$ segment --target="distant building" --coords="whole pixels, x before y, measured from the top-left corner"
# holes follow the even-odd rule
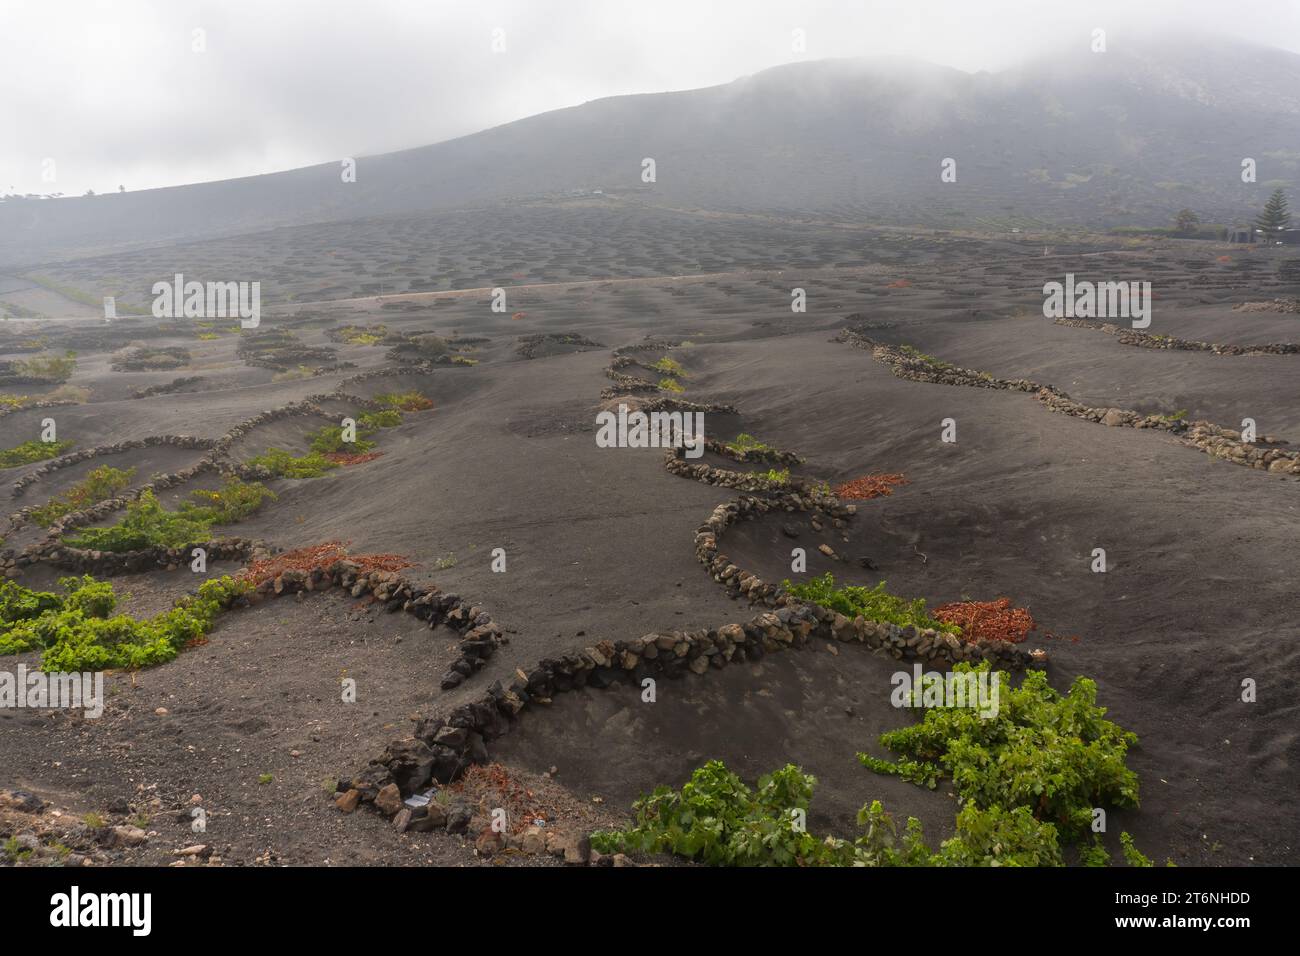
[[[1300,245],[1300,229],[1286,229],[1279,233],[1273,233],[1266,237],[1261,229],[1250,227],[1236,227],[1228,231],[1228,243],[1250,243],[1272,245],[1276,244],[1291,245]]]

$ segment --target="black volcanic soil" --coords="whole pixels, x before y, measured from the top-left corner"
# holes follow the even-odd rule
[[[1052,383],[1085,402],[1201,416],[1233,428],[1250,415],[1263,431],[1300,443],[1300,356],[1230,357],[1131,348],[1097,331],[1058,326],[1041,316],[1041,284],[1069,272],[1153,280],[1159,293],[1151,332],[1210,341],[1300,341],[1295,317],[1232,311],[1233,304],[1298,293],[1279,273],[1286,251],[1231,252],[1207,243],[1174,243],[1109,258],[1094,249],[957,238],[855,233],[851,256],[837,231],[787,254],[765,231],[734,228],[717,247],[716,276],[651,277],[655,257],[681,239],[664,229],[626,266],[574,258],[508,272],[529,254],[488,240],[456,281],[476,290],[395,299],[281,306],[262,326],[290,325],[306,345],[329,344],[324,330],[344,322],[488,338],[464,353],[481,364],[347,386],[358,396],[419,387],[436,405],[377,437],[384,457],[305,482],[273,481],[278,500],[231,531],[287,548],[344,538],[358,551],[400,552],[418,564],[410,574],[483,604],[511,637],[484,671],[449,693],[437,690],[453,636],[331,596],[269,602],[225,618],[206,644],[157,669],[110,678],[117,690],[102,721],[0,712],[1,786],[24,786],[80,814],[154,785],[164,811],[181,808],[196,791],[216,811],[208,836],[228,862],[470,862],[473,851],[447,835],[397,837],[377,816],[334,812],[321,781],[353,772],[409,728],[408,719],[468,701],[519,666],[602,639],[741,621],[754,612],[730,600],[694,559],[692,533],[729,492],[666,474],[659,451],[596,448],[592,430],[609,349],[520,358],[519,335],[574,332],[613,347],[662,338],[685,339],[686,399],[736,404],[740,418],[705,417],[711,438],[747,431],[808,458],[798,473],[837,482],[871,472],[905,472],[910,483],[862,506],[847,535],[784,537],[776,519],[733,527],[723,550],[768,581],[788,577],[791,546],[807,547],[810,571],[938,601],[1007,596],[1039,619],[1053,684],[1063,691],[1078,674],[1097,680],[1101,705],[1142,740],[1130,759],[1142,782],[1142,809],[1114,816],[1150,857],[1186,864],[1298,863],[1296,617],[1298,481],[1219,462],[1158,432],[1111,428],[1050,413],[1029,395],[901,381],[864,351],[829,341],[851,316],[889,326],[871,334],[995,375]],[[876,797],[899,816],[920,816],[932,841],[951,827],[950,798],[869,774],[853,756],[908,718],[887,705],[893,666],[854,647],[812,649],[661,685],[654,706],[624,688],[559,696],[547,711],[529,712],[493,754],[533,778],[554,764],[572,805],[616,813],[659,783],[679,784],[704,759],[721,756],[748,778],[792,761],[821,778],[813,824],[850,836],[854,810]],[[333,389],[352,373],[389,366],[385,346],[340,346],[338,359],[358,368],[279,382],[235,356],[236,334],[209,341],[177,333],[148,338],[151,347],[188,346],[202,371],[110,372],[111,351],[84,353],[72,383],[92,390],[87,404],[0,417],[0,448],[35,437],[46,414],[81,448],[155,434],[218,435],[257,413]],[[137,609],[154,611],[196,583],[188,570],[120,581]],[[237,458],[289,445],[324,421],[308,415],[260,427],[235,446]],[[163,864],[192,837],[182,820],[162,824],[139,859]],[[196,373],[206,377],[192,392],[132,400],[129,389]],[[829,561],[815,551],[822,540],[849,557],[870,556],[879,571]],[[345,669],[364,691],[353,710],[334,702]],[[66,486],[63,476],[31,485],[10,512]],[[183,464],[130,452],[103,461],[173,469]],[[509,309],[493,314],[487,286],[507,283]],[[790,313],[790,288],[808,289],[808,314]],[[942,419],[957,419],[957,444],[939,442]],[[1107,549],[1109,572],[1090,573],[1094,547]],[[1258,681],[1258,703],[1240,702],[1242,679]],[[626,281],[585,281],[585,272],[620,271]],[[506,549],[507,573],[490,570],[492,549]],[[95,267],[125,275],[138,260]],[[24,579],[44,586],[54,575],[43,568]]]

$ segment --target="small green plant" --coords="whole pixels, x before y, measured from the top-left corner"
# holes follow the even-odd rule
[[[680,363],[674,359],[668,356],[664,356],[650,367],[666,375],[678,378],[683,378],[687,377],[684,369]]]
[[[170,661],[185,644],[207,632],[219,614],[252,589],[249,583],[226,577],[205,581],[194,595],[183,598],[170,610],[143,621],[123,614],[112,616],[117,601],[111,584],[88,577],[61,579],[64,595],[54,595],[58,603],[34,616],[28,615],[0,633],[0,655],[42,650],[41,668],[48,672],[94,671],[115,668],[133,669]],[[36,595],[39,602],[48,605],[48,595]]]
[[[295,381],[308,379],[316,376],[316,371],[311,367],[304,365],[297,365],[296,367],[276,372],[271,379],[275,383],[280,383],[288,381]]]
[[[206,522],[210,525],[223,525],[234,524],[258,511],[264,502],[276,500],[276,495],[259,482],[246,482],[238,478],[229,478],[216,491],[198,489],[191,492],[192,501],[183,503],[180,507],[180,512],[197,520]]]
[[[339,465],[316,452],[296,457],[287,451],[272,447],[265,454],[249,458],[247,465],[266,469],[273,477],[295,479],[307,479],[320,477]]]
[[[44,505],[32,510],[31,519],[41,527],[48,527],[61,517],[112,497],[128,487],[135,473],[136,468],[118,469],[104,465],[91,470],[84,479],[64,494],[54,497]]]
[[[909,600],[890,594],[885,590],[886,582],[882,581],[873,588],[849,585],[836,588],[832,572],[827,573],[803,583],[793,584],[787,579],[783,585],[790,594],[797,598],[841,613],[851,618],[859,615],[870,621],[896,624],[900,627],[910,625],[922,629],[929,628],[948,633],[960,633],[959,627],[936,620],[928,615],[924,598]]]
[[[118,524],[103,528],[88,528],[64,540],[70,547],[119,553],[156,547],[178,548],[208,540],[212,526],[234,523],[255,512],[266,500],[275,498],[275,494],[258,482],[248,483],[232,477],[217,491],[198,490],[192,493],[193,501],[183,503],[176,512],[168,512],[157,499],[152,490],[147,490],[127,506],[125,515]]]
[[[658,381],[658,388],[662,390],[674,393],[681,393],[686,390],[677,379],[665,376]]]
[[[382,343],[388,335],[387,327],[381,324],[369,327],[349,325],[336,330],[331,333],[332,337],[347,344],[368,346],[372,346]]]
[[[330,778],[325,778],[322,783],[322,788],[327,795],[333,795],[337,793],[338,788],[338,784],[337,780]]]
[[[446,570],[455,567],[457,562],[454,554],[448,554],[447,556],[440,558],[436,561],[434,566],[436,570]]]
[[[787,468],[778,469],[774,468],[758,475],[764,480],[770,483],[780,485],[788,484],[790,479],[790,470]]]
[[[272,773],[261,773],[258,778],[258,785],[269,785],[274,779]]]
[[[51,383],[65,382],[72,376],[76,366],[76,352],[69,350],[62,356],[52,353],[38,355],[26,360],[21,360],[14,363],[14,372],[23,377]]]
[[[359,454],[372,450],[376,443],[366,440],[367,435],[374,433],[365,428],[358,421],[354,442],[344,442],[344,430],[342,426],[330,425],[323,426],[308,435],[311,450],[321,455],[335,453]]]
[[[817,781],[792,764],[760,779],[755,792],[719,761],[712,761],[697,770],[679,792],[663,786],[634,803],[635,824],[627,830],[594,832],[590,842],[599,852],[670,853],[713,866],[1053,866],[1062,864],[1053,826],[1036,821],[1028,812],[965,808],[957,817],[956,835],[932,852],[925,843],[920,822],[910,817],[902,836],[878,800],[860,809],[857,819],[863,833],[854,841],[815,837],[803,826]]]
[[[592,846],[602,852],[672,853],[713,866],[800,865],[822,861],[826,845],[801,828],[797,811],[806,813],[816,780],[792,765],[759,779],[757,792],[751,790],[720,761],[714,760],[697,769],[679,792],[662,785],[634,804],[635,825],[624,831],[598,832],[592,835]]]
[[[453,364],[465,366],[475,366],[479,364],[479,360],[461,355],[452,356],[451,362]]]
[[[0,846],[8,858],[16,862],[27,859],[33,852],[29,849],[21,848],[16,836],[11,836]]]
[[[759,440],[750,434],[742,432],[735,437],[732,441],[727,443],[726,447],[739,454],[744,454],[750,452],[757,452],[774,451],[773,447]]]
[[[103,816],[96,812],[92,811],[84,815],[82,819],[86,826],[93,830],[103,829],[107,825]]]
[[[396,427],[402,423],[402,413],[394,408],[381,411],[364,413],[357,418],[357,424],[359,428],[369,431],[378,429]]]
[[[47,442],[36,440],[30,440],[12,448],[0,451],[0,469],[10,468],[42,461],[57,457],[74,446],[72,441],[63,441]]]
[[[908,356],[924,363],[937,369],[945,370],[955,368],[952,364],[938,359],[931,355],[922,352],[912,346],[904,344],[899,347],[899,350]]]
[[[399,410],[411,412],[426,410],[433,407],[433,402],[415,389],[401,393],[386,393],[375,396],[375,401]]]

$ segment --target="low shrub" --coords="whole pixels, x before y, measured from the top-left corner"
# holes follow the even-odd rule
[[[395,427],[402,423],[402,413],[394,408],[381,411],[364,413],[357,418],[357,424],[359,429],[367,431]]]
[[[112,497],[129,486],[137,469],[117,469],[110,466],[100,466],[88,472],[87,477],[63,494],[53,498],[44,505],[35,509],[30,513],[33,521],[41,527],[48,527],[61,517]]]
[[[76,352],[69,350],[62,356],[52,353],[41,354],[28,359],[15,362],[14,369],[17,374],[25,378],[54,383],[67,381],[76,369]]]
[[[959,673],[988,673],[1002,684],[995,716],[982,716],[977,709],[961,707],[929,707],[920,723],[882,734],[880,744],[899,756],[897,761],[880,760],[862,752],[858,759],[870,769],[933,788],[946,774],[961,803],[983,809],[1026,810],[1036,819],[1054,824],[1070,842],[1090,833],[1093,807],[1138,805],[1138,778],[1125,764],[1128,748],[1138,742],[1136,736],[1104,718],[1106,709],[1096,706],[1096,685],[1092,680],[1078,676],[1065,697],[1053,689],[1042,671],[1030,671],[1019,688],[1011,688],[1005,672],[993,672],[988,661],[976,667],[963,663],[953,669]]]
[[[312,452],[323,454],[341,452],[356,454],[367,452],[374,448],[375,444],[365,438],[374,432],[362,426],[358,421],[354,442],[347,442],[343,440],[344,429],[340,426],[332,425],[323,426],[308,435]]]
[[[741,432],[734,439],[726,444],[726,447],[739,454],[762,451],[774,451],[773,447],[759,440],[750,434]]]
[[[686,377],[685,371],[682,365],[674,359],[668,356],[664,356],[652,365],[652,368],[667,375],[679,378]]]
[[[424,395],[414,389],[403,393],[386,393],[375,396],[375,401],[402,411],[412,412],[431,409],[434,403]]]
[[[70,441],[47,442],[36,440],[31,440],[9,449],[0,450],[0,469],[10,468],[42,461],[57,457],[74,446],[74,442]]]
[[[45,612],[60,607],[62,600],[60,596],[51,592],[40,592],[30,590],[9,579],[0,579],[0,640],[13,624],[39,616]]]
[[[65,592],[56,605],[7,629],[0,637],[0,655],[42,649],[41,669],[50,673],[145,667],[171,660],[188,643],[208,631],[218,615],[251,590],[251,585],[226,577],[205,581],[196,594],[179,600],[173,609],[142,621],[127,615],[109,616],[117,605],[111,583],[87,577],[61,579],[59,583]]]
[[[247,462],[248,466],[264,468],[275,477],[295,479],[305,479],[321,477],[329,470],[338,467],[336,463],[329,460],[322,454],[315,452],[296,457],[287,451],[272,447],[264,454],[250,458]]]
[[[274,494],[261,483],[248,483],[233,477],[217,491],[192,491],[193,501],[183,503],[176,512],[167,511],[150,489],[127,506],[126,514],[118,524],[109,527],[84,529],[79,534],[63,539],[69,547],[118,553],[153,548],[179,548],[208,540],[213,526],[234,523],[252,514],[268,499],[274,499]]]
[[[659,380],[657,388],[674,393],[681,393],[686,390],[677,379],[666,376]]]
[[[965,805],[956,816],[955,834],[933,850],[926,844],[920,820],[908,817],[902,833],[878,800],[862,807],[856,816],[861,832],[852,842],[832,836],[819,838],[806,831],[806,818],[817,780],[792,764],[760,779],[754,791],[716,759],[697,769],[679,791],[662,785],[634,803],[634,823],[627,829],[595,832],[591,836],[592,848],[602,853],[672,854],[712,866],[826,866],[901,867],[1064,866],[1057,827],[1036,817],[1027,807]],[[1120,835],[1124,856],[1130,866],[1149,865],[1126,832]],[[1088,866],[1109,864],[1109,854],[1099,842],[1080,857]]]
[[[890,594],[885,590],[886,582],[882,581],[873,588],[849,585],[836,588],[832,572],[828,572],[803,583],[793,584],[787,579],[782,585],[794,597],[838,612],[852,618],[860,615],[867,620],[919,628],[929,628],[949,633],[959,633],[959,627],[935,619],[927,613],[926,602],[920,598],[910,600]]]
[[[669,853],[713,866],[1054,866],[1062,863],[1054,827],[1039,822],[1026,812],[965,808],[957,817],[957,834],[932,852],[925,843],[920,822],[910,817],[902,836],[878,800],[861,809],[857,818],[864,832],[853,842],[833,837],[820,839],[807,832],[804,823],[817,780],[792,764],[759,779],[756,792],[716,759],[696,770],[679,792],[663,786],[634,803],[635,824],[627,830],[594,832],[591,846],[603,853]]]

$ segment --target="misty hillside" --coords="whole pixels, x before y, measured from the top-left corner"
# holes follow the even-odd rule
[[[141,244],[247,233],[278,225],[396,214],[595,191],[657,204],[861,222],[981,227],[1021,225],[1168,225],[1179,208],[1190,207],[1206,222],[1243,222],[1275,182],[1293,188],[1300,180],[1300,55],[1204,37],[1127,49],[1112,39],[1110,52],[1045,58],[1013,71],[971,74],[906,59],[819,61],[777,67],[722,86],[681,92],[615,97],[558,110],[436,145],[359,159],[357,183],[342,183],[338,162],[256,177],[134,193],[54,200],[11,200],[0,204],[0,265],[17,266]],[[1259,184],[1240,182],[1241,159],[1257,159]],[[957,183],[940,183],[940,163],[946,156],[957,160]],[[645,156],[657,162],[657,182],[640,181]]]

